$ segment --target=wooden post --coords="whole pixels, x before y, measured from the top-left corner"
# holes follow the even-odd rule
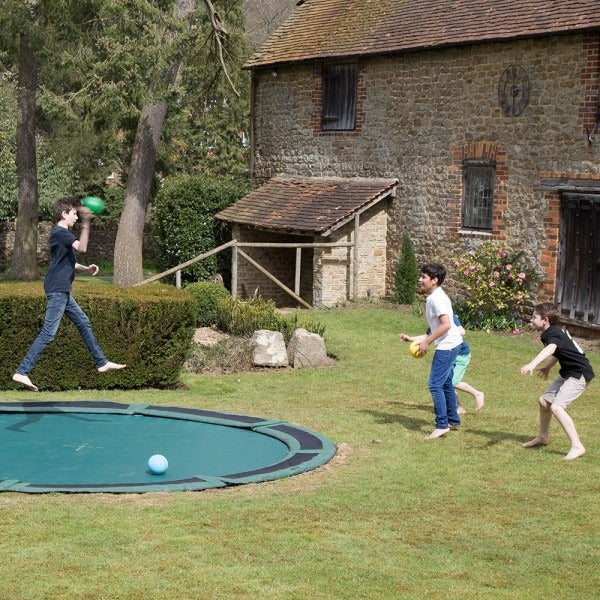
[[[181,289],[182,285],[181,272],[181,270],[177,270],[175,274],[176,286],[177,289]]]
[[[353,300],[356,301],[358,300],[358,288],[359,280],[358,282],[359,272],[359,236],[360,216],[357,212],[354,219],[354,232],[353,273]]]
[[[295,292],[298,296],[300,294],[300,290],[301,268],[301,248],[297,248],[296,251],[295,279]]]
[[[233,299],[237,298],[238,276],[238,246],[234,245],[232,248],[231,281],[231,292]]]

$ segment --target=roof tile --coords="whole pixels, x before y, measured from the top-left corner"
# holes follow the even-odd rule
[[[363,209],[392,193],[398,181],[397,179],[346,178],[306,178],[287,176],[277,176],[216,215],[218,219],[225,221],[271,230],[315,234],[322,234],[343,224]]]
[[[254,68],[288,62],[398,52],[435,47],[554,34],[581,30],[600,29],[600,0],[306,0],[246,63],[246,67]]]

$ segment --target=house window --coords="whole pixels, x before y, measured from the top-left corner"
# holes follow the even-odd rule
[[[323,131],[340,130],[355,130],[357,76],[357,64],[346,64],[344,65],[323,65],[323,93],[322,116],[322,127]]]
[[[495,163],[488,161],[468,161],[464,163],[463,176],[462,228],[468,229],[491,231],[494,193],[495,171]]]

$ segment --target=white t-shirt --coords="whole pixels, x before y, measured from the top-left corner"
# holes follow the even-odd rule
[[[435,347],[440,350],[449,350],[462,343],[463,339],[458,328],[454,322],[452,305],[450,299],[441,287],[437,287],[427,298],[426,303],[426,318],[432,332],[436,330],[440,325],[440,317],[443,315],[448,315],[450,322],[450,329],[442,336],[434,340]]]

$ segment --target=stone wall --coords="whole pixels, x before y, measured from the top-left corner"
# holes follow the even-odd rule
[[[359,298],[377,298],[385,295],[386,250],[387,208],[386,201],[382,201],[361,215],[359,229],[359,249],[358,292]],[[320,280],[315,283],[315,306],[332,306],[344,302],[353,297],[354,248],[350,247],[339,247],[329,249],[315,250],[314,273],[320,273]],[[352,221],[326,239],[331,242],[354,242],[354,221]]]
[[[502,239],[515,248],[525,248],[533,264],[546,272],[545,295],[552,298],[556,265],[548,264],[557,232],[546,220],[555,208],[550,208],[548,196],[540,190],[540,180],[549,173],[594,179],[600,175],[600,136],[590,144],[587,133],[595,118],[592,114],[600,86],[599,33],[569,35],[414,52],[401,55],[363,59],[359,64],[361,78],[360,129],[354,132],[315,132],[315,119],[319,119],[318,64],[301,64],[254,72],[253,175],[260,181],[280,173],[305,176],[398,177],[397,195],[389,209],[385,293],[393,293],[395,260],[400,251],[403,230],[410,233],[419,261],[451,262],[452,257],[485,239]],[[462,195],[462,159],[493,153],[497,163],[496,200],[492,234],[460,230],[460,207]],[[498,100],[498,81],[507,67],[517,64],[527,72],[530,85],[529,103],[519,116],[504,116]]]
[[[116,224],[96,224],[92,225],[87,252],[80,258],[84,265],[105,260],[112,262],[117,228]],[[5,270],[11,259],[14,245],[15,231],[15,222],[3,221],[0,225],[0,270]],[[39,265],[47,265],[50,257],[49,239],[53,224],[49,222],[39,222],[38,227],[37,257]],[[147,231],[144,242],[144,258],[152,259],[154,255],[150,232]],[[79,227],[77,223],[74,228],[75,235],[79,235]]]

